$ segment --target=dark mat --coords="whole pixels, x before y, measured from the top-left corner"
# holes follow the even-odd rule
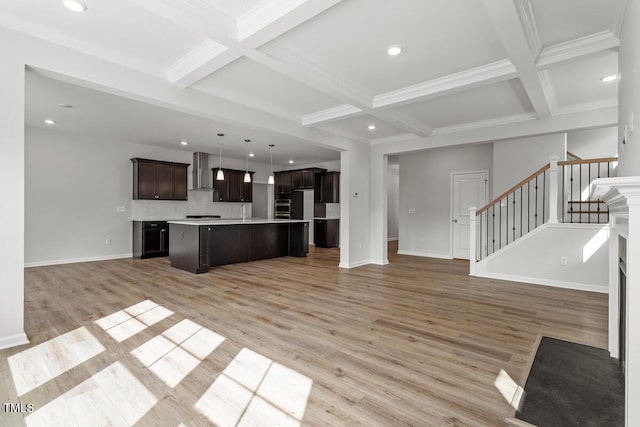
[[[611,358],[606,350],[542,336],[525,388],[525,393],[520,409],[516,414],[516,418],[541,427],[569,427],[624,426],[624,376],[617,360]]]

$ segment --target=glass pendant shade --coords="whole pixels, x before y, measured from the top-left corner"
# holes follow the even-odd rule
[[[216,180],[220,181],[224,181],[224,173],[222,169],[218,169],[218,171],[216,175]]]
[[[269,174],[268,180],[268,184],[274,184],[274,176],[272,173],[270,176]]]
[[[219,144],[219,157],[220,165],[218,171],[216,175],[216,180],[220,181],[224,181],[224,173],[222,169],[222,165],[221,146],[221,141]],[[217,133],[218,137],[221,137],[225,135],[222,133]]]
[[[244,175],[244,181],[245,183],[249,183],[251,182],[251,178],[249,173],[247,171]]]

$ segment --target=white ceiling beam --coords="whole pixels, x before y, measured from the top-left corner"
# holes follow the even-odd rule
[[[531,50],[531,44],[528,39],[527,32],[522,24],[517,5],[511,0],[482,0],[488,15],[507,53],[507,56],[516,68],[520,80],[538,117],[543,118],[551,117],[551,109],[542,86],[536,67],[536,53]]]
[[[612,12],[612,17],[611,30],[614,35],[617,39],[621,39],[620,38],[623,22],[623,20],[627,2],[627,0],[610,0],[611,4]]]
[[[233,40],[226,40],[224,44],[228,49],[222,53],[216,54],[214,50],[201,51],[197,49],[187,55],[191,60],[185,61],[179,60],[171,66],[168,74],[170,82],[179,87],[186,88],[219,69],[244,56],[248,52],[256,49],[312,18],[343,0],[272,0],[271,0],[266,0],[234,22],[237,37]]]
[[[338,120],[363,114],[363,110],[360,109],[349,104],[344,104],[338,106],[305,115],[302,118],[302,125],[307,127],[316,126]]]
[[[280,73],[337,99],[344,103],[348,106],[340,106],[331,112],[330,122],[357,114],[370,114],[405,131],[421,136],[427,136],[430,132],[429,128],[399,113],[389,113],[372,108],[373,99],[362,90],[348,83],[325,70],[319,65],[299,54],[277,43],[273,42],[257,51],[247,52],[248,57]],[[326,121],[322,120],[323,112],[317,112],[317,123],[311,123],[316,113],[310,114],[305,126],[316,126]],[[339,116],[340,112],[344,114],[343,118]]]
[[[598,33],[550,46],[543,49],[536,62],[536,66],[540,69],[548,68],[549,66],[563,62],[569,61],[589,55],[599,54],[605,51],[613,50],[617,50],[620,44],[620,40],[610,31],[603,31]]]
[[[525,34],[533,55],[537,57],[543,49],[543,44],[539,34],[532,5],[531,0],[514,0],[514,3],[518,11]]]
[[[396,107],[407,104],[421,101],[457,92],[463,90],[511,79],[517,77],[516,70],[512,63],[507,59],[481,66],[396,90],[374,96],[373,101],[373,108]]]

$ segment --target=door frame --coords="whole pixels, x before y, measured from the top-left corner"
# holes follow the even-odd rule
[[[483,170],[460,171],[450,172],[450,209],[449,216],[450,238],[450,248],[449,255],[450,259],[454,259],[454,229],[453,225],[454,185],[454,178],[456,175],[475,174],[481,173],[485,174],[485,199],[488,204],[489,200],[490,190],[489,192],[490,175],[489,170],[485,169]],[[482,206],[478,206],[475,208],[479,208]]]

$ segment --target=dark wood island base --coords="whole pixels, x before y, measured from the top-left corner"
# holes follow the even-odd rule
[[[221,220],[208,222],[170,221],[169,256],[171,266],[180,269],[197,274],[206,272],[212,267],[222,265],[286,256],[302,257],[307,256],[308,250],[309,222],[297,220],[267,220],[229,221]]]

